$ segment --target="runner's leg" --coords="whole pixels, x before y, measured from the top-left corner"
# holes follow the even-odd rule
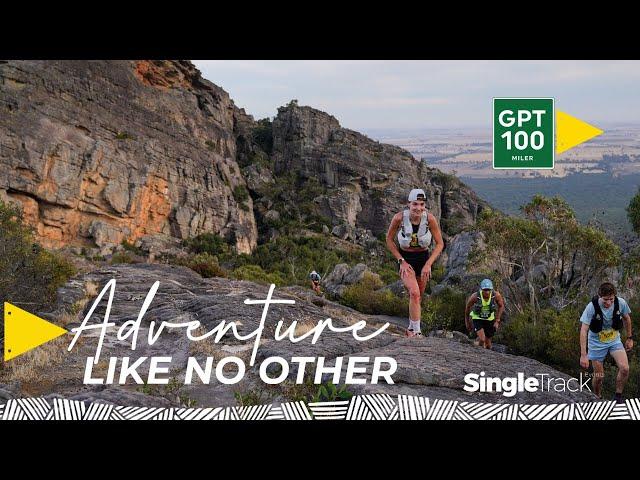
[[[481,329],[476,332],[477,333],[478,341],[478,346],[485,347],[485,345],[487,338],[485,334],[484,329]]]
[[[415,321],[419,321],[421,317],[420,302],[421,293],[417,282],[415,273],[409,270],[402,280],[403,284],[407,290],[409,295],[409,319]]]
[[[591,360],[593,369],[594,379],[593,377],[594,392],[598,398],[601,398],[603,378],[604,376],[604,370],[603,363],[595,360]]]
[[[628,358],[625,349],[620,349],[609,352],[614,359],[618,367],[618,373],[616,379],[616,393],[622,393],[627,382],[629,375],[629,367]]]

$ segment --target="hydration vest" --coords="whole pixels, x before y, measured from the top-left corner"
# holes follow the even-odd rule
[[[423,212],[417,233],[413,233],[413,226],[410,220],[410,213],[408,209],[403,211],[403,218],[400,229],[398,230],[397,237],[399,245],[403,249],[420,247],[424,248],[428,248],[431,243],[432,235],[429,228],[428,221],[428,212]]]
[[[494,292],[492,291],[488,300],[484,300],[481,289],[478,293],[478,298],[471,312],[471,317],[474,319],[491,321],[495,319],[496,304],[495,299]]]
[[[594,296],[591,302],[594,307],[595,312],[592,318],[589,328],[593,333],[598,333],[602,330],[603,326],[604,315],[598,300],[598,296]],[[620,311],[618,297],[615,296],[613,309],[612,322],[612,328],[615,330],[620,330],[622,326],[622,315]]]

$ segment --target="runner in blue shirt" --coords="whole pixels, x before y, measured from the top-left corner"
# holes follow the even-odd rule
[[[617,364],[618,370],[616,381],[616,390],[614,398],[617,403],[623,403],[622,393],[629,375],[629,365],[626,352],[631,350],[633,346],[632,329],[629,306],[623,298],[616,296],[616,290],[613,284],[606,282],[600,286],[598,293],[586,307],[580,319],[581,323],[580,342],[581,351],[580,364],[582,368],[588,368],[590,359],[593,367],[594,377],[594,392],[600,399],[604,374],[604,368],[603,363],[608,352]],[[619,332],[624,324],[626,332],[626,339],[623,345],[621,341]]]

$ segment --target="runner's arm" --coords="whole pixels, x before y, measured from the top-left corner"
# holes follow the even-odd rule
[[[476,293],[473,293],[469,298],[466,305],[465,310],[465,323],[468,327],[469,326],[471,309],[475,303],[477,299]]]
[[[430,268],[442,252],[444,248],[444,243],[441,231],[435,216],[429,213],[428,218],[429,228],[432,234],[433,240],[435,241],[436,245],[426,263]]]
[[[587,354],[587,338],[589,329],[589,325],[584,323],[581,324],[580,337],[580,346],[581,356],[586,356]]]
[[[630,350],[633,346],[634,340],[633,342],[632,335],[632,322],[629,314],[628,313],[623,315],[623,318],[626,332],[627,336],[625,342],[630,341],[631,342],[631,346],[627,346],[626,348]]]
[[[504,311],[505,307],[504,299],[500,293],[496,292],[496,302],[498,305],[498,310],[496,314],[496,321],[499,322],[501,321],[501,317]]]
[[[395,243],[394,238],[396,234],[400,224],[401,213],[397,213],[392,219],[386,237],[386,245],[389,250],[392,254],[396,260],[403,258],[398,248]]]

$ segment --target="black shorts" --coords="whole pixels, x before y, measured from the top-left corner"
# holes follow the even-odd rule
[[[473,319],[474,332],[477,332],[482,329],[486,337],[489,338],[493,337],[495,333],[494,321],[485,320],[477,319]]]
[[[419,278],[421,272],[429,257],[429,251],[417,251],[419,252],[406,251],[401,249],[400,252],[402,256],[409,265],[411,265],[416,275],[416,278]]]

